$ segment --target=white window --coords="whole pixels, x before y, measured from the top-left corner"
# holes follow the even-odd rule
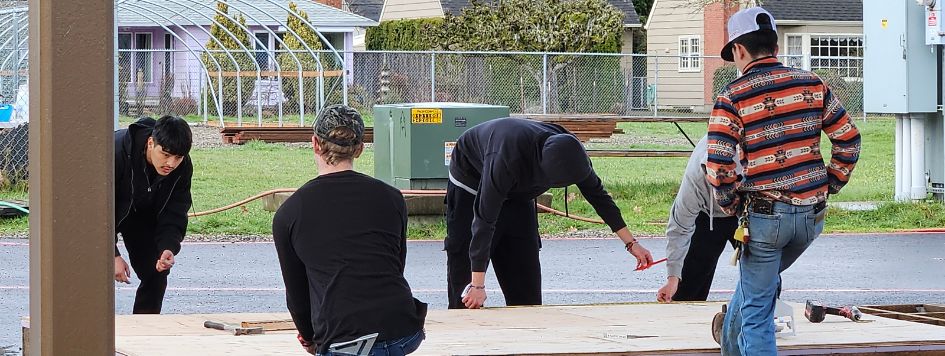
[[[174,38],[170,33],[166,33],[164,37],[164,50],[165,48],[164,57],[164,71],[165,75],[172,72],[173,68],[174,54],[173,50],[174,48]]]
[[[142,82],[152,82],[153,78],[152,67],[152,33],[127,33],[123,32],[118,34],[119,57],[118,55],[119,79],[130,83],[138,82],[138,72],[142,77]]]
[[[258,41],[254,41],[255,58],[260,70],[265,71],[270,69],[269,46],[270,48],[270,36],[268,32],[256,32],[254,35]]]
[[[786,35],[787,52],[785,53],[787,57],[785,62],[788,66],[796,68],[803,68],[803,35]]]
[[[678,72],[700,72],[702,67],[701,50],[702,49],[700,36],[681,36],[679,39],[679,59]]]
[[[137,81],[140,74],[143,82],[150,83],[153,79],[153,73],[152,68],[153,64],[152,59],[152,33],[135,33],[135,51],[132,81]]]
[[[862,78],[863,56],[863,39],[861,35],[811,35],[810,39],[811,69],[834,70],[841,76],[847,78]]]
[[[119,53],[118,53],[119,81],[130,82],[134,82],[131,73],[131,69],[133,58],[133,33],[118,33],[118,39]]]

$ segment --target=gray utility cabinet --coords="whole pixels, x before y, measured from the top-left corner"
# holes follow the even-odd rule
[[[914,1],[890,0],[864,0],[863,8],[865,41],[864,76],[864,107],[867,113],[899,114],[906,113],[937,113],[937,47],[926,45],[926,16],[925,9]]]

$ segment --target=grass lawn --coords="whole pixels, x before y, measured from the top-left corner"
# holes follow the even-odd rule
[[[316,175],[311,149],[253,142],[247,145],[193,150],[195,170],[193,185],[194,211],[202,211],[228,204],[268,189],[298,187]],[[594,167],[615,199],[633,232],[639,234],[663,234],[667,214],[687,162],[687,158],[595,158]],[[863,135],[863,149],[860,161],[848,186],[830,201],[891,201],[894,182],[893,162],[894,120],[872,119],[868,122],[857,121]],[[889,203],[872,212],[853,212],[831,209],[826,226],[826,232],[876,232],[900,229],[945,226],[945,207],[938,203],[900,204]],[[272,213],[264,211],[260,202],[254,202],[244,208],[192,219],[189,228],[191,234],[269,234]],[[688,144],[671,124],[659,123],[643,124],[620,124],[627,134],[644,140],[631,148],[666,148],[685,149]],[[542,233],[551,234],[583,229],[601,229],[601,226],[541,214]],[[576,189],[569,189],[569,208],[573,214],[594,217],[593,209],[585,202]],[[411,227],[410,238],[443,238],[446,226],[440,225]],[[27,218],[0,220],[0,234],[27,232]],[[373,175],[373,150],[369,148],[357,162],[356,170]],[[705,134],[705,124],[682,125],[694,141]],[[25,199],[26,191],[22,188],[0,191],[0,199]],[[563,211],[563,189],[553,189],[554,207]],[[651,142],[671,142],[660,145]],[[830,147],[825,138],[824,147]]]

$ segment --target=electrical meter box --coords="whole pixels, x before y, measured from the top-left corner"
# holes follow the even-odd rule
[[[899,114],[904,113],[937,113],[937,47],[926,45],[928,19],[925,7],[917,5],[915,1],[863,0],[863,22],[866,45],[864,63],[864,108],[869,113]]]
[[[448,181],[448,168],[452,150],[458,137],[469,128],[492,119],[508,117],[510,113],[509,107],[479,104],[436,102],[438,103],[418,103],[379,105],[374,106],[374,146],[375,177],[399,189],[445,189]]]

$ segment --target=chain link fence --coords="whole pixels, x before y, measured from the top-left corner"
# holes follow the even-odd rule
[[[330,104],[345,102],[342,63],[331,51],[248,51],[196,50],[189,48],[181,50],[118,50],[117,62],[116,107],[119,117],[131,118],[143,116],[177,115],[196,121],[223,126],[264,125],[306,125],[320,108]]]
[[[402,52],[369,51],[353,53],[350,91],[351,105],[369,109],[372,105],[404,102],[449,101],[507,105],[516,114],[603,114],[640,117],[707,116],[720,89],[738,76],[738,69],[717,57],[596,54],[465,52]],[[852,114],[862,114],[862,57],[837,58],[786,56],[780,59],[787,65],[815,71],[830,85]]]
[[[28,34],[27,13],[19,11],[13,8],[25,6],[26,1],[0,1],[0,188],[11,185],[24,184],[28,176],[28,127],[26,123],[28,119]]]
[[[224,125],[309,126],[321,107],[344,102],[370,115],[373,105],[409,102],[467,102],[509,106],[514,114],[593,114],[660,118],[683,117],[707,117],[720,89],[739,75],[736,68],[717,57],[602,54],[486,52],[411,52],[365,51],[334,54],[327,51],[310,52],[278,50],[227,52],[190,49],[118,50],[116,60],[117,74],[115,104],[118,116],[127,122],[139,116],[179,115],[195,122]],[[0,183],[13,183],[26,177],[27,129],[12,129],[28,120],[28,55],[24,41],[26,28],[16,31],[11,26],[0,34],[0,126]],[[787,65],[810,70],[821,76],[853,116],[863,114],[862,57],[815,57],[785,56],[780,59]],[[0,21],[15,23],[21,19],[0,17]]]

